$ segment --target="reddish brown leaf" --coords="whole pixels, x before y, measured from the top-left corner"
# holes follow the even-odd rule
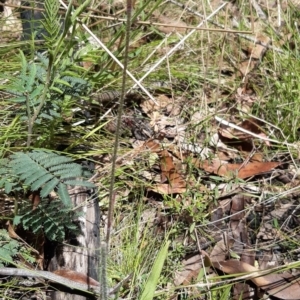
[[[259,44],[260,43],[255,43],[254,47],[252,43],[252,45],[248,47],[247,51],[249,55],[249,59],[240,63],[237,67],[244,77],[260,64],[261,61],[263,56],[268,48]],[[268,37],[262,35],[258,35],[256,38],[264,44],[269,45],[271,41],[272,40]]]
[[[220,135],[224,133],[220,132],[219,131],[219,136],[221,141],[226,145],[232,148],[239,150],[241,156],[247,159],[252,151],[253,151],[253,142],[249,139],[242,139],[230,138]],[[256,152],[250,156],[250,161],[262,161],[263,157],[262,153],[258,152]],[[227,160],[225,156],[225,159],[221,156],[218,155],[220,159],[225,160]]]
[[[244,179],[253,176],[267,172],[275,168],[280,165],[280,162],[250,162],[241,168],[242,164],[233,164],[229,167],[235,170],[239,169],[238,174],[238,178]]]
[[[163,150],[159,152],[160,162],[160,166],[162,174],[161,173],[162,182],[165,182],[166,180],[167,179],[170,186],[171,190],[179,188],[179,189],[184,188],[185,190],[186,184],[186,183],[182,176],[179,174],[174,163],[172,158],[168,152],[167,150]]]
[[[164,180],[166,179],[170,180],[170,175],[175,172],[175,167],[172,159],[167,150],[164,150],[160,152],[160,167],[162,174],[161,173],[162,178],[162,182],[166,181]]]
[[[162,150],[160,146],[157,142],[151,140],[144,143],[143,147],[150,150],[152,152],[157,153],[160,159],[161,179],[162,184],[153,185],[150,189],[158,193],[165,194],[182,193],[186,191],[186,182],[182,176],[178,171],[173,161],[173,158],[167,150]],[[169,182],[166,184],[165,182]]]
[[[34,191],[29,195],[28,199],[29,197],[29,201],[30,199],[32,203],[32,210],[35,210],[39,204],[41,200],[40,197],[40,192],[38,191]]]
[[[246,130],[250,131],[256,134],[260,134],[265,132],[264,131],[262,128],[263,123],[262,122],[258,120],[253,118],[249,118],[249,119],[244,120],[239,126]]]
[[[215,160],[209,161],[208,160],[199,162],[198,160],[194,160],[194,164],[199,167],[210,173],[213,173],[221,176],[228,177],[236,176],[238,178],[243,179],[270,171],[280,165],[280,162],[251,162],[243,166],[243,164],[231,164],[221,161],[217,159],[213,159]]]
[[[259,44],[260,43],[255,43],[255,46],[253,47],[249,47],[248,50],[252,58],[259,60],[261,60],[267,49],[268,48],[264,46]],[[269,45],[271,43],[271,39],[268,37],[261,34],[260,34],[256,37],[257,41],[258,41],[265,45]]]

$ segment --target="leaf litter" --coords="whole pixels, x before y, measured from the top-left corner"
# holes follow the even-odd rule
[[[256,82],[260,80],[260,68],[270,50],[280,53],[283,43],[292,43],[292,36],[284,36],[278,44],[274,45],[266,29],[269,25],[275,29],[280,16],[274,6],[267,1],[252,1],[257,18],[249,24],[248,29],[255,28],[250,41],[241,34],[229,35],[223,39],[231,46],[233,55],[223,54],[223,61],[219,61],[219,73],[214,73],[215,78],[196,77],[200,81],[206,79],[201,83],[202,91],[201,97],[196,94],[187,82],[183,93],[177,94],[177,87],[181,84],[174,80],[171,92],[156,94],[156,103],[146,97],[140,102],[139,108],[146,119],[142,121],[152,131],[143,138],[134,129],[141,126],[141,122],[132,122],[131,116],[124,119],[123,125],[130,128],[132,132],[129,145],[132,149],[119,158],[118,167],[128,166],[136,171],[135,177],[146,184],[147,192],[143,200],[151,204],[151,208],[147,210],[147,221],[161,233],[170,227],[168,209],[172,209],[171,204],[164,200],[171,198],[184,205],[182,210],[172,215],[173,222],[184,220],[186,227],[195,226],[188,234],[179,234],[178,240],[187,248],[192,244],[192,251],[183,255],[181,262],[182,268],[174,272],[173,280],[174,288],[181,285],[202,284],[202,288],[220,284],[222,278],[216,276],[217,272],[233,275],[231,281],[225,277],[224,282],[233,282],[232,299],[237,299],[241,295],[246,299],[256,299],[253,294],[273,296],[277,299],[300,299],[300,291],[297,267],[291,264],[297,260],[297,249],[287,244],[298,240],[299,215],[298,190],[289,191],[299,185],[298,175],[291,153],[274,155],[278,145],[291,146],[299,152],[297,144],[288,144],[285,137],[281,135],[282,143],[272,137],[281,137],[277,127],[270,124],[268,119],[259,119],[253,115],[254,108],[261,100],[254,87]],[[186,27],[195,17],[182,10],[176,19],[171,9],[163,14],[153,13],[153,19],[160,23],[167,23],[169,27],[160,26],[155,28],[163,34],[186,35]],[[248,22],[236,3],[229,3],[227,12],[221,10],[218,17],[227,19],[227,13],[231,14],[232,23],[221,27],[234,27],[237,22]],[[201,213],[207,217],[206,221],[196,219],[193,209],[185,216],[186,208],[195,205],[191,195],[197,191],[202,195],[201,201],[209,200]],[[204,300],[207,289],[201,291],[192,289],[189,295]],[[210,2],[210,10],[219,8],[220,0]],[[128,181],[128,189],[123,190],[123,197],[129,195],[133,184]],[[205,62],[206,76],[213,68],[209,60]],[[143,168],[135,169],[135,162],[146,161]],[[265,21],[267,17],[262,7],[269,7],[269,24]],[[224,103],[218,104],[215,95],[224,97]],[[283,1],[282,12],[288,8],[287,1]],[[213,197],[205,198],[204,194],[213,191]],[[227,122],[219,122],[215,115],[221,116]],[[209,21],[210,25],[218,26],[216,19]],[[200,276],[204,268],[207,272],[206,277]],[[234,81],[239,81],[240,86],[231,86]],[[179,51],[190,51],[184,46]],[[201,208],[195,207],[196,213]],[[105,171],[101,167],[99,173]],[[198,51],[194,48],[191,53]],[[207,43],[211,42],[209,37]]]
[[[229,117],[229,125],[216,122],[211,116],[217,111],[209,107],[210,111],[202,112],[188,110],[194,106],[190,96],[182,97],[160,94],[157,98],[157,105],[146,99],[139,106],[148,118],[154,134],[135,149],[135,157],[149,153],[149,158],[154,156],[156,162],[149,164],[146,180],[153,178],[147,189],[158,206],[167,208],[169,204],[160,201],[166,194],[187,206],[190,202],[189,192],[197,189],[203,192],[213,185],[216,192],[215,204],[206,208],[211,220],[207,225],[200,224],[206,231],[206,235],[198,236],[200,248],[196,246],[193,252],[182,258],[182,270],[177,270],[174,274],[174,286],[199,284],[199,275],[204,267],[209,267],[207,281],[213,280],[215,270],[237,277],[232,288],[232,295],[242,295],[246,299],[253,299],[253,285],[246,284],[250,280],[261,293],[281,299],[300,299],[297,278],[280,271],[278,257],[270,244],[280,245],[284,238],[278,235],[290,230],[288,224],[275,230],[271,220],[276,220],[280,223],[284,222],[286,215],[296,208],[293,199],[298,196],[298,192],[288,196],[288,203],[284,204],[281,200],[265,206],[264,199],[288,190],[291,185],[297,184],[296,174],[289,169],[290,163],[279,156],[270,157],[268,152],[276,147],[273,141],[274,127],[266,121],[257,118],[251,114],[253,107],[259,100],[254,90],[247,83],[236,89],[232,97],[235,104],[228,108],[225,102],[217,108],[220,112],[226,108],[225,116]],[[235,66],[235,72],[228,75],[235,79],[249,80],[260,66],[271,44],[271,38],[263,33],[254,36],[256,43],[243,41],[241,51],[243,59],[229,60],[230,64]],[[206,124],[206,132],[198,132],[199,125]],[[200,245],[207,245],[208,237],[211,241],[205,253]],[[283,182],[280,178],[283,171],[288,178]],[[169,28],[165,33],[169,33],[175,28]],[[203,265],[203,260],[209,261],[208,265]],[[237,283],[240,275],[242,283]],[[199,231],[195,229],[194,234],[198,235]],[[269,275],[263,271],[269,269]],[[154,226],[161,226],[158,221]],[[248,276],[246,281],[242,276]],[[218,182],[213,177],[217,176]]]
[[[171,202],[164,199],[173,199],[182,205],[182,210],[172,215],[173,222],[184,220],[186,226],[196,225],[187,235],[181,234],[175,239],[185,245],[186,252],[181,261],[181,268],[174,272],[173,283],[175,288],[182,285],[202,285],[203,291],[191,289],[188,293],[196,299],[204,299],[208,289],[204,289],[222,281],[216,274],[221,272],[233,276],[223,281],[232,283],[232,299],[255,299],[255,294],[278,297],[275,299],[300,299],[300,290],[296,272],[283,271],[285,265],[291,264],[295,257],[280,262],[280,257],[284,256],[286,237],[299,223],[297,215],[299,208],[296,202],[299,192],[289,192],[290,188],[298,185],[297,174],[292,170],[293,160],[287,155],[270,155],[282,143],[274,137],[280,137],[281,132],[267,120],[261,119],[252,114],[254,106],[261,101],[258,95],[251,85],[251,81],[255,82],[257,74],[269,50],[274,46],[265,30],[265,26],[258,20],[254,21],[255,32],[264,31],[253,35],[253,40],[246,40],[239,34],[236,39],[228,36],[228,41],[232,42],[236,55],[228,58],[221,65],[226,75],[223,79],[225,83],[222,87],[226,95],[226,82],[241,81],[241,86],[231,90],[232,94],[224,102],[217,106],[208,105],[201,107],[196,95],[190,94],[189,87],[185,87],[187,92],[176,96],[176,82],[170,94],[162,93],[156,95],[156,103],[146,98],[138,105],[153,131],[152,136],[142,142],[136,135],[130,140],[134,149],[129,158],[133,163],[140,158],[148,159],[148,163],[139,174],[140,178],[147,183],[147,195],[144,200],[152,205],[156,203],[154,211],[158,210],[153,225],[160,234],[170,227],[168,208],[173,212]],[[212,189],[214,194],[213,201],[210,194],[204,210],[207,217],[205,224],[199,222],[192,212],[185,216],[186,208],[194,204],[191,195],[197,191],[203,195]],[[154,15],[157,21],[175,25],[166,29],[157,28],[165,34],[177,33],[185,34],[184,30],[174,28],[188,23],[177,21],[167,13],[163,16]],[[214,103],[215,87],[212,81],[206,88],[205,95],[208,104]],[[242,20],[238,7],[231,3],[229,7],[233,15]],[[296,144],[288,144],[283,136],[282,145],[297,148]],[[211,6],[213,9],[219,1],[212,1]],[[277,201],[267,202],[273,195]],[[193,251],[189,252],[187,247],[192,244]],[[195,207],[188,211],[198,211],[199,208]],[[177,299],[174,293],[169,299]],[[297,234],[293,234],[292,239],[297,239]],[[205,267],[207,274],[201,275]],[[215,114],[223,117],[214,119]],[[222,123],[218,120],[229,120]],[[256,8],[261,7],[262,2]]]

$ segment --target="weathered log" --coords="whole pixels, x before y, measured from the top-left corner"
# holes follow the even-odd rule
[[[70,190],[70,194],[74,207],[78,207],[78,211],[80,211],[84,214],[79,218],[81,234],[72,240],[67,244],[59,245],[55,251],[55,255],[51,260],[49,266],[50,271],[67,269],[81,273],[98,281],[98,276],[100,240],[100,232],[99,228],[100,220],[100,211],[97,197],[96,199],[92,198],[88,192],[84,187],[80,187]],[[86,299],[85,297],[59,292],[52,292],[51,298],[55,300],[82,300]]]

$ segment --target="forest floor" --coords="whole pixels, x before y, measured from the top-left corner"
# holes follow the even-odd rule
[[[144,88],[136,87],[136,83],[128,77],[126,84],[127,95],[122,116],[114,197],[114,219],[111,228],[107,270],[109,285],[113,286],[127,276],[132,275],[130,282],[121,289],[119,296],[124,299],[243,299],[300,299],[299,274],[300,230],[299,145],[300,115],[299,79],[300,73],[300,2],[267,0],[247,1],[136,1],[134,20],[132,27],[128,69]],[[117,98],[115,91],[121,91],[122,71],[111,59],[106,50],[91,50],[82,63],[93,83],[93,90],[89,96],[92,105],[99,110],[96,123],[78,129],[81,150],[77,157],[91,159],[96,167],[94,182],[98,186],[104,236],[107,226],[112,149],[115,143],[116,109],[112,102]],[[91,29],[106,46],[122,60],[124,37],[119,20],[115,18],[96,24],[97,17],[88,16],[85,20]],[[104,11],[123,18],[123,1],[113,1],[110,5],[94,0],[93,7],[97,16]],[[79,148],[75,136],[70,136],[69,149]],[[17,32],[15,42],[2,38],[1,43],[12,46],[19,41]],[[9,63],[7,51],[2,56]]]

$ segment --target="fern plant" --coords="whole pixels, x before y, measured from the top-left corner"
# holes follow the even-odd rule
[[[78,233],[78,228],[74,223],[75,218],[79,216],[72,209],[72,204],[68,190],[68,186],[83,186],[89,188],[95,188],[94,184],[87,181],[83,178],[92,175],[80,165],[73,162],[71,158],[65,157],[49,151],[39,150],[34,150],[26,153],[22,152],[13,153],[9,158],[0,159],[0,188],[4,188],[6,193],[28,191],[38,191],[41,198],[40,204],[33,211],[31,203],[22,203],[20,210],[14,218],[15,225],[22,224],[24,229],[29,229],[36,233],[43,229],[45,234],[49,240],[53,240],[62,241],[65,237],[65,231],[67,230],[73,233]],[[57,193],[58,199],[50,201],[47,198],[53,190]]]
[[[46,199],[42,199],[41,203],[33,210],[30,202],[23,206],[19,213],[14,219],[14,225],[22,224],[22,227],[26,230],[30,230],[34,233],[38,233],[42,230],[45,235],[49,240],[54,241],[52,240],[61,242],[65,240],[66,232],[70,232],[73,234],[79,233],[79,228],[76,224],[76,220],[80,215],[69,208],[62,205],[61,201],[57,200],[50,201]]]
[[[51,75],[53,77],[48,85],[47,80],[47,74],[49,66],[49,59],[38,55],[40,60],[36,62],[32,62],[28,63],[23,53],[20,53],[21,65],[21,73],[15,78],[11,78],[11,83],[4,88],[4,91],[14,96],[5,101],[17,104],[17,113],[21,118],[21,120],[27,124],[28,137],[27,146],[31,146],[32,140],[38,146],[42,142],[45,146],[45,142],[50,144],[54,137],[55,132],[53,128],[61,127],[64,120],[63,116],[71,110],[72,98],[77,98],[86,94],[90,88],[88,81],[72,70],[72,62],[71,58],[65,58],[59,69],[56,73]],[[34,135],[39,139],[33,140]]]
[[[84,186],[90,188],[94,188],[93,184],[87,181],[78,179],[86,175],[81,165],[73,163],[72,159],[49,151],[37,150],[25,153],[21,152],[13,153],[7,160],[7,158],[0,160],[0,173],[1,177],[0,184],[0,188],[4,188],[7,194],[18,187],[23,189],[27,189],[31,191],[36,191],[40,190],[40,196],[45,199],[52,191],[56,191],[60,199],[65,207],[71,207],[71,200],[68,191],[68,186]]]
[[[65,19],[65,23],[64,30],[61,29],[61,21],[58,12],[60,3],[56,0],[46,0],[44,4],[45,11],[44,20],[39,22],[43,25],[45,33],[44,37],[47,50],[44,54],[39,52],[36,53],[36,58],[32,61],[28,61],[23,52],[20,50],[20,57],[21,69],[19,74],[6,74],[7,83],[0,89],[13,96],[6,100],[7,104],[14,104],[17,108],[17,114],[27,127],[27,147],[34,146],[53,147],[53,142],[57,133],[57,129],[63,128],[64,118],[65,115],[71,115],[73,100],[86,95],[90,90],[91,86],[88,81],[84,76],[85,71],[74,63],[72,47],[73,49],[74,44],[71,39],[65,39],[68,29],[75,26],[75,20],[70,22],[71,17]]]
[[[71,5],[64,20],[65,27],[61,28],[61,21],[58,13],[59,7],[59,0],[46,0],[44,4],[45,12],[42,25],[46,33],[43,37],[45,41],[44,45],[47,49],[46,53],[37,52],[34,60],[27,59],[24,53],[20,50],[20,71],[16,74],[5,74],[7,81],[0,89],[12,97],[4,99],[9,108],[12,104],[16,108],[15,113],[18,117],[18,122],[22,123],[27,133],[26,147],[23,151],[13,152],[3,149],[0,161],[0,188],[7,194],[12,194],[16,195],[14,221],[15,225],[20,223],[24,229],[28,229],[35,233],[43,230],[46,236],[51,240],[63,241],[66,231],[76,232],[78,227],[73,223],[76,217],[68,190],[69,186],[83,186],[89,189],[94,189],[94,185],[85,179],[91,176],[81,165],[74,162],[71,158],[50,150],[56,150],[60,145],[56,144],[55,137],[63,131],[64,125],[64,116],[69,114],[73,103],[90,91],[91,85],[83,75],[85,71],[74,63],[72,46],[73,42],[65,39],[70,27],[75,28],[76,17],[71,17]],[[35,192],[39,194],[41,201],[34,210],[28,201],[21,201],[24,195],[29,192]],[[89,1],[87,1],[75,11],[75,15],[79,14],[85,7]],[[54,191],[57,196],[55,200],[50,200],[49,195]]]

